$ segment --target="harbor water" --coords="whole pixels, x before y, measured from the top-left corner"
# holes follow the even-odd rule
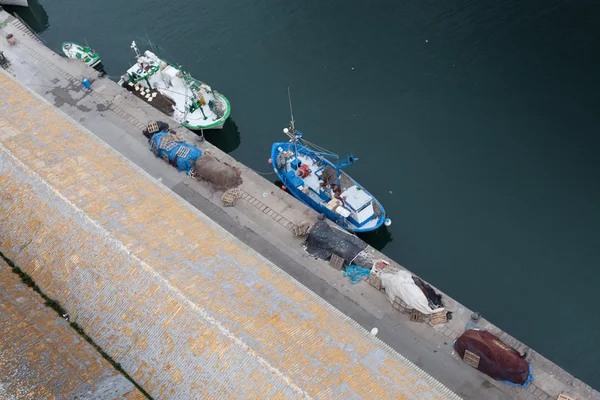
[[[267,163],[272,142],[286,140],[282,130],[289,122],[287,87],[291,88],[296,124],[308,140],[343,155],[351,152],[360,160],[346,171],[381,200],[393,224],[362,238],[533,348],[595,388],[600,389],[600,320],[596,312],[595,294],[600,283],[600,73],[600,2],[589,0],[418,1],[269,0],[213,2],[185,0],[164,1],[144,0],[116,1],[30,0],[32,7],[18,12],[48,46],[59,52],[62,41],[86,42],[100,54],[107,74],[117,79],[133,63],[132,39],[144,50],[154,46],[160,56],[178,64],[228,97],[233,111],[222,132],[206,133],[207,138],[245,164],[264,174],[272,170]]]

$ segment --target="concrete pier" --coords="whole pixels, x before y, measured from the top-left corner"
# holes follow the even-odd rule
[[[578,399],[600,399],[597,392],[484,319],[479,323],[517,349],[526,350],[533,365],[536,381],[527,389],[511,387],[493,380],[468,366],[454,354],[451,343],[462,331],[472,311],[445,295],[446,303],[455,316],[449,323],[435,326],[410,322],[408,317],[393,309],[384,294],[364,282],[353,286],[336,270],[306,254],[301,247],[301,240],[292,234],[295,225],[317,220],[314,212],[249,169],[207,143],[196,143],[196,135],[180,127],[177,132],[204,150],[212,152],[219,160],[241,167],[244,182],[241,188],[243,194],[234,207],[222,207],[221,193],[207,185],[187,177],[155,157],[150,151],[141,130],[148,121],[169,119],[106,78],[98,78],[95,72],[78,61],[66,59],[54,53],[37,40],[16,20],[0,11],[0,21],[8,22],[0,31],[3,36],[12,32],[17,38],[17,46],[1,46],[12,63],[8,71],[21,83],[40,95],[154,178],[154,184],[168,188],[219,225],[367,330],[378,327],[378,338],[411,361],[459,396],[469,399],[553,399],[564,392]],[[92,90],[85,91],[80,82],[84,77],[92,81]],[[369,249],[376,258],[387,258],[373,249]]]

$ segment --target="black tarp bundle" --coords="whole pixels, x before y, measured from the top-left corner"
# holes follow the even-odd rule
[[[477,369],[482,372],[495,379],[509,383],[526,386],[533,378],[530,374],[530,368],[529,364],[519,352],[507,345],[489,331],[469,329],[462,334],[455,342],[454,347],[461,358],[464,358],[465,351],[467,350],[480,357],[479,364]]]
[[[439,293],[438,295],[431,286],[423,281],[419,278],[413,275],[412,278],[415,283],[422,291],[428,299],[429,307],[433,310],[445,307],[442,301],[442,297]]]
[[[345,260],[344,267],[356,259],[358,254],[366,248],[368,245],[357,237],[340,230],[331,227],[324,221],[317,221],[310,230],[307,238],[305,244],[307,252],[316,257],[325,260],[329,260],[333,254],[337,255]],[[371,269],[371,265],[360,265],[355,262],[353,264]]]

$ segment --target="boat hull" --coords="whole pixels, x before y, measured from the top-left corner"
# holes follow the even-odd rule
[[[28,7],[28,0],[0,0],[0,5],[17,6]]]
[[[187,78],[182,81],[182,75],[186,74],[182,69],[159,57],[150,51],[146,51],[143,55],[136,53],[138,62],[133,66],[129,68],[126,74],[122,76],[118,83],[123,87],[127,85],[156,91],[173,102],[173,107],[158,107],[156,103],[150,102],[148,103],[174,120],[182,126],[194,131],[213,130],[218,130],[222,129],[231,112],[231,106],[229,100],[223,95],[217,91],[211,92],[209,86],[187,74]],[[187,96],[181,88],[182,83],[186,88],[185,93],[189,93],[194,87],[198,92],[201,87],[205,86],[213,98],[206,101],[201,94],[204,103],[189,112],[182,111],[188,108]],[[220,118],[207,103],[218,100],[226,105]],[[178,85],[173,84],[172,80],[180,80]]]
[[[283,168],[279,168],[276,161],[280,152],[279,147],[284,151],[293,150],[293,144],[288,142],[273,143],[271,154],[271,158],[275,174],[293,196],[300,201],[317,212],[322,214],[337,225],[349,231],[359,233],[373,231],[381,227],[385,220],[385,213],[384,209],[377,199],[371,195],[373,201],[380,210],[380,215],[377,216],[374,224],[370,224],[365,227],[361,227],[350,224],[342,216],[327,208],[325,204],[316,201],[296,187],[289,179],[286,174],[287,171]],[[361,186],[350,177],[348,177],[356,186]],[[332,166],[334,166],[326,160],[322,159],[323,162]]]
[[[227,98],[223,95],[219,93],[218,95],[220,99],[222,99],[227,105],[226,113],[220,120],[212,124],[206,125],[207,126],[195,125],[181,123],[181,125],[189,129],[198,131],[203,130],[218,130],[223,128],[225,121],[229,118],[231,110],[230,104]]]
[[[95,53],[96,58],[86,53],[79,53],[88,59],[87,62],[85,58],[78,58],[76,55],[77,51],[69,50],[68,47],[71,46],[82,48],[84,47],[80,45],[72,42],[65,42],[61,44],[61,49],[66,57],[72,59],[77,60],[89,66],[98,70],[102,69],[101,58]]]

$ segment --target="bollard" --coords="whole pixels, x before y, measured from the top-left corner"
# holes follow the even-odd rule
[[[86,89],[90,89],[91,88],[91,84],[89,80],[86,78],[85,78],[81,81],[83,85]]]

